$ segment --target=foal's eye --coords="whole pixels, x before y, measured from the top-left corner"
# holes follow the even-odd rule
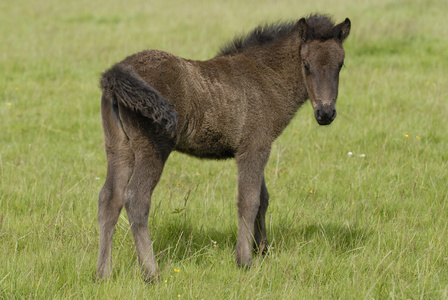
[[[339,66],[339,72],[341,70],[344,65],[344,61],[342,61]]]
[[[308,74],[310,74],[311,73],[309,65],[306,61],[307,60],[303,60],[303,65]]]

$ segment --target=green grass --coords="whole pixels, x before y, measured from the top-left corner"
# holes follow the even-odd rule
[[[322,298],[359,299],[440,299],[448,297],[448,175],[448,126],[446,120],[448,112],[448,28],[445,21],[448,4],[445,0],[419,1],[368,0],[364,1],[188,1],[77,1],[73,2],[20,0],[0,2],[0,254],[0,298],[109,298],[211,299],[311,299]],[[254,267],[248,271],[238,270],[233,260],[237,229],[236,194],[236,167],[233,161],[202,161],[175,153],[170,158],[154,195],[149,225],[163,280],[154,286],[142,282],[126,215],[122,213],[115,233],[112,278],[107,282],[94,283],[98,244],[97,197],[105,178],[106,167],[100,116],[99,74],[114,63],[133,53],[148,48],[165,50],[187,58],[204,59],[212,57],[224,42],[262,22],[301,17],[315,11],[331,13],[339,22],[348,16],[352,21],[352,31],[345,45],[347,59],[341,77],[337,120],[329,127],[319,127],[313,118],[311,105],[303,107],[275,144],[266,171],[266,178],[271,197],[267,227],[272,246],[268,256],[254,258]]]

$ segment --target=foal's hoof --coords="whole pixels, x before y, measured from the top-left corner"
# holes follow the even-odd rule
[[[154,284],[158,282],[160,282],[160,278],[159,276],[155,276],[151,277],[143,276],[143,281],[144,279],[145,283],[150,284]]]
[[[241,263],[237,261],[237,266],[243,270],[247,270],[251,268],[251,264],[250,260],[248,263]]]
[[[251,266],[251,256],[244,258],[237,255],[236,256],[236,262],[237,266],[244,270],[246,270],[250,268]]]
[[[98,283],[105,282],[108,278],[109,277],[105,277],[99,276],[97,273],[95,277],[95,282]]]
[[[264,255],[268,253],[269,245],[269,243],[267,239],[264,239],[257,243],[255,241],[253,247],[253,252],[256,254],[260,254]]]
[[[143,279],[146,283],[151,284],[156,283],[161,281],[160,274],[157,272],[156,274],[152,273],[150,273],[144,272],[143,277]]]
[[[98,283],[106,281],[110,276],[110,271],[100,270],[99,269],[96,273],[95,278],[95,282],[99,282]]]
[[[269,247],[269,243],[267,239],[263,239],[260,243],[259,247],[257,247],[257,253],[261,253],[262,255],[266,255],[268,252]]]

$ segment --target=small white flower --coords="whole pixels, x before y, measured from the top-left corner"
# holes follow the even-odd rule
[[[100,177],[96,177],[95,180],[100,180]]]
[[[367,156],[364,154],[360,154],[359,157],[363,158],[363,157]]]
[[[351,156],[349,157],[353,156],[353,152],[348,152],[348,156]]]

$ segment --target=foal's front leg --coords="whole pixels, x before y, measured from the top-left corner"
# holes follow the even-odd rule
[[[243,267],[250,267],[253,249],[252,244],[257,243],[256,238],[260,233],[255,234],[255,226],[260,207],[260,203],[261,187],[263,182],[263,176],[264,168],[269,157],[269,150],[267,151],[251,153],[237,156],[238,172],[238,214],[239,218],[238,231],[238,236],[236,250],[236,258],[237,264]],[[263,221],[264,217],[265,209],[262,209]],[[265,236],[265,230],[261,230],[263,231]],[[260,237],[264,234],[262,233]]]
[[[261,186],[260,197],[260,204],[258,212],[255,223],[255,246],[254,244],[255,251],[265,254],[268,249],[268,243],[266,229],[266,224],[265,217],[269,202],[269,196],[268,191],[266,185],[264,175]]]

